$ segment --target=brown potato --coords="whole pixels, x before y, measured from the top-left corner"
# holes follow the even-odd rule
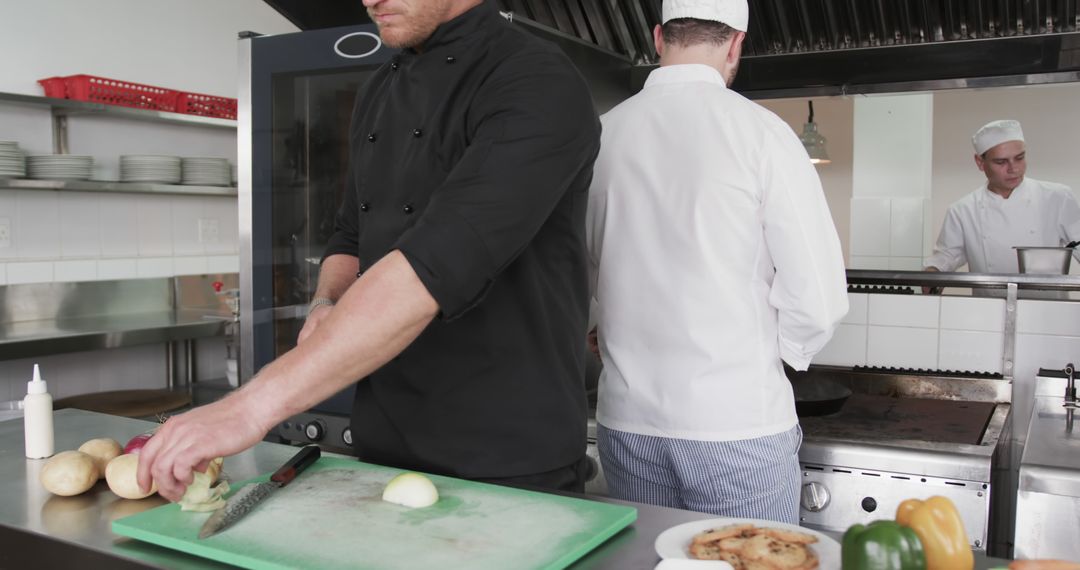
[[[99,479],[105,477],[106,468],[109,462],[116,457],[122,454],[122,447],[118,442],[110,438],[99,438],[87,441],[80,446],[77,450],[87,454],[94,458],[99,474]]]
[[[152,489],[148,493],[141,492],[137,480],[138,454],[125,454],[117,457],[108,463],[106,470],[106,480],[110,489],[117,495],[127,499],[141,499],[149,496],[157,492],[156,483],[152,484]]]
[[[78,451],[65,451],[52,456],[44,466],[40,474],[40,481],[47,490],[54,494],[62,496],[71,496],[80,494],[91,488],[99,478],[95,460],[88,454]]]

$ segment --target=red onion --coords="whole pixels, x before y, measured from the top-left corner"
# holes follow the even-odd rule
[[[129,454],[133,453],[138,454],[149,439],[152,437],[153,433],[145,433],[136,436],[129,440],[124,447],[123,452],[125,454]]]

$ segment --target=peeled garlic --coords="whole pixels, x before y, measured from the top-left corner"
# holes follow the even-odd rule
[[[430,479],[419,473],[406,472],[398,475],[388,482],[382,495],[382,500],[412,508],[421,508],[431,506],[438,501],[438,491]]]

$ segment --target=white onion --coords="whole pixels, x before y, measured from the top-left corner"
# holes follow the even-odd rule
[[[430,506],[438,502],[438,491],[430,479],[419,473],[406,472],[398,475],[388,482],[382,495],[382,500],[392,503],[412,508],[421,508]]]

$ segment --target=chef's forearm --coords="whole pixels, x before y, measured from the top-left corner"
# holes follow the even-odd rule
[[[375,264],[350,286],[340,298],[336,307],[305,342],[276,360],[261,371],[256,378],[235,394],[246,408],[263,411],[267,430],[277,423],[322,401],[354,382],[369,375],[402,351],[417,337],[438,313],[438,306],[403,255],[395,250]]]
[[[343,254],[338,254],[327,257],[321,264],[318,286],[314,298],[326,298],[336,302],[343,296],[346,290],[356,281],[356,277],[359,270],[359,262],[357,257]]]

